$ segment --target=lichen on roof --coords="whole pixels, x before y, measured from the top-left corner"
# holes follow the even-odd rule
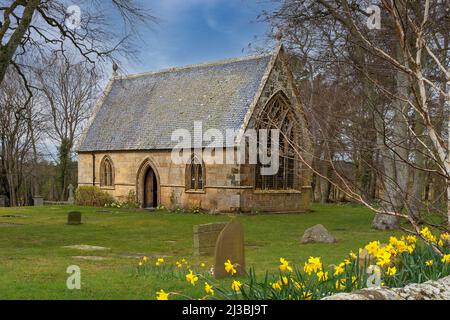
[[[171,140],[172,134],[176,129],[185,129],[193,133],[194,121],[202,121],[203,133],[209,129],[217,129],[223,132],[227,129],[238,130],[242,125],[246,114],[257,93],[273,55],[260,55],[256,56],[199,65],[169,69],[158,72],[115,78],[102,104],[98,108],[89,126],[79,147],[79,152],[133,150],[172,149],[177,144]]]

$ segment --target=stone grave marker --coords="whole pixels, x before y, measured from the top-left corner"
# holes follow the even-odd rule
[[[81,212],[73,211],[68,213],[68,225],[80,225],[81,223]]]
[[[245,259],[244,236],[244,230],[242,224],[236,219],[231,220],[221,232],[217,240],[215,249],[214,266],[214,274],[215,278],[222,278],[231,275],[226,272],[224,264],[229,259],[234,265],[237,272],[235,275],[245,275]]]
[[[33,205],[36,206],[43,206],[44,204],[44,198],[41,196],[37,195],[33,197]]]
[[[75,201],[73,192],[74,190],[74,188],[72,184],[71,183],[68,187],[69,196],[68,199],[69,204],[74,204]]]
[[[193,227],[194,241],[194,255],[199,256],[209,256],[207,255],[213,256],[215,250],[216,242],[220,233],[225,227],[227,224],[227,222],[223,222],[221,223],[213,223],[200,225],[196,225]]]

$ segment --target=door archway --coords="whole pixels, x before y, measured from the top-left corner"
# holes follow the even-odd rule
[[[146,159],[141,165],[138,171],[136,184],[137,188],[137,197],[138,202],[142,208],[155,208],[159,206],[160,202],[160,181],[158,173],[154,164],[150,159]]]

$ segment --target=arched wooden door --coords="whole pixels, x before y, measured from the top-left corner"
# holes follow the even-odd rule
[[[158,206],[158,188],[156,176],[152,168],[149,166],[146,173],[144,180],[144,208],[154,208]]]

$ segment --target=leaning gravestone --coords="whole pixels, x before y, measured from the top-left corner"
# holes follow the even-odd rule
[[[215,248],[216,242],[219,236],[220,232],[224,229],[227,224],[226,221],[222,223],[213,223],[200,225],[196,225],[193,227],[194,241],[194,255],[201,256],[210,255],[210,256],[214,255]]]
[[[235,275],[245,275],[245,261],[244,238],[244,232],[242,224],[238,220],[234,219],[230,222],[229,222],[221,232],[217,240],[215,249],[214,268],[214,274],[215,278],[221,278],[231,275],[226,272],[224,264],[229,259],[235,266],[237,272]]]
[[[336,239],[323,225],[319,224],[318,224],[306,230],[301,240],[302,245],[303,244],[314,243],[337,243]]]
[[[76,211],[73,211],[68,213],[68,225],[80,225],[81,223],[81,213]]]

